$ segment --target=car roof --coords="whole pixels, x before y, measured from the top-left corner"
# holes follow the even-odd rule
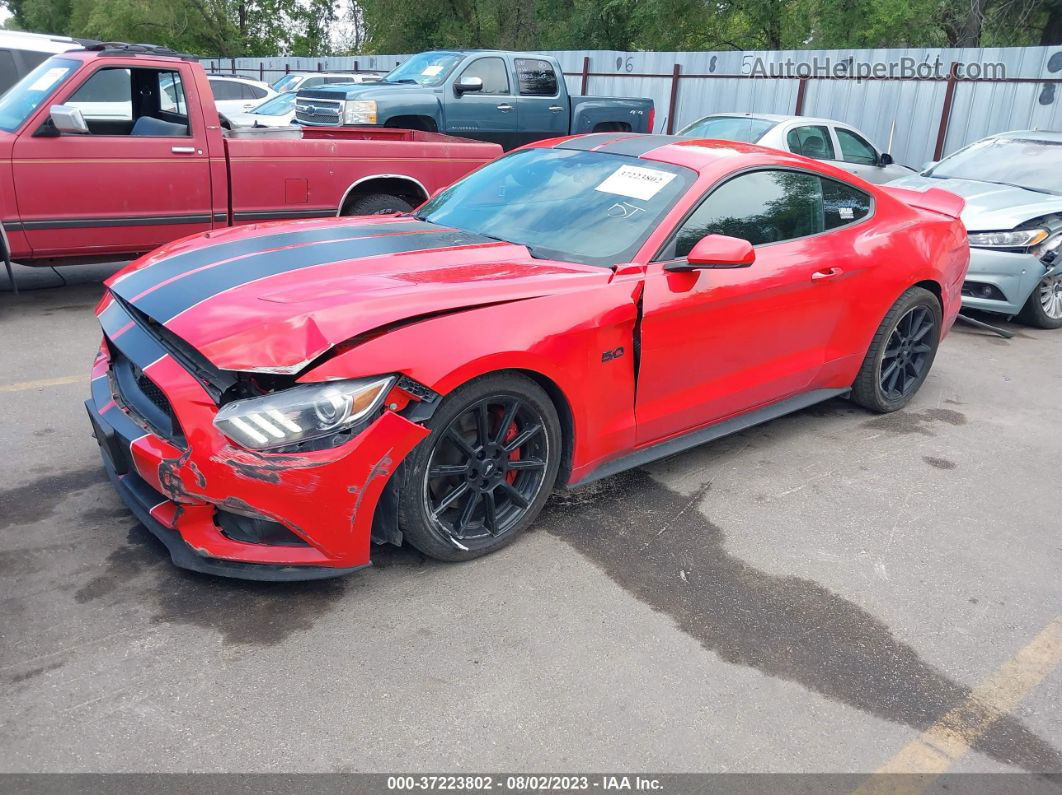
[[[992,136],[988,136],[988,138],[998,138],[1031,139],[1055,142],[1062,142],[1062,131],[1044,130],[1016,130],[997,134]]]
[[[779,123],[793,121],[799,121],[806,124],[828,124],[848,127],[852,126],[838,120],[819,117],[757,113],[728,112],[718,112],[699,117],[696,121],[712,118],[721,117],[754,119]]]
[[[261,86],[267,85],[256,79],[239,75],[235,75],[212,73],[207,73],[208,80],[231,80]]]
[[[0,47],[18,50],[53,53],[60,53],[68,50],[81,48],[82,43],[69,37],[56,35],[32,33],[19,31],[0,31]]]

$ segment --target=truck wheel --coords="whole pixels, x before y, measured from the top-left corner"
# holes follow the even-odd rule
[[[381,215],[408,212],[412,209],[412,205],[405,199],[394,195],[382,193],[375,193],[358,197],[350,201],[345,205],[341,214],[345,216],[356,215]]]

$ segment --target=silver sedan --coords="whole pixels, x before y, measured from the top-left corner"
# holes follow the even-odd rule
[[[1062,132],[1018,131],[988,137],[965,147],[916,175],[890,183],[898,187],[919,190],[941,188],[962,196],[967,201],[961,217],[968,231],[971,254],[969,271],[963,287],[963,306],[1013,316],[1037,328],[1062,328]]]
[[[765,146],[824,161],[852,173],[869,182],[883,183],[911,174],[913,170],[894,163],[892,156],[873,145],[862,132],[841,122],[819,118],[765,114],[720,113],[703,117],[679,131],[679,136],[737,141]]]

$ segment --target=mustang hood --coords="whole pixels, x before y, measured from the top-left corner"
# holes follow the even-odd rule
[[[1062,213],[1062,197],[999,184],[963,179],[940,179],[911,176],[889,182],[888,186],[924,191],[934,187],[962,196],[966,201],[961,217],[967,229],[973,231],[1009,230],[1029,220],[1053,213]]]
[[[185,239],[164,247],[109,280],[110,291],[190,344],[220,369],[293,374],[332,347],[357,336],[442,313],[531,298],[605,283],[612,274],[608,269],[533,259],[525,247],[407,218],[354,218],[340,222],[333,220],[236,228]]]

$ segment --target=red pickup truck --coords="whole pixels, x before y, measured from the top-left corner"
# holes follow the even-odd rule
[[[228,131],[222,128],[204,69],[194,58],[151,46],[98,44],[56,55],[42,63],[0,98],[0,214],[4,260],[34,265],[126,259],[188,234],[261,221],[407,210],[501,152],[500,146],[436,134],[393,129]]]

